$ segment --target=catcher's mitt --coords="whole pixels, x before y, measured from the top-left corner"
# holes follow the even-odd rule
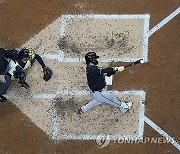
[[[52,70],[50,68],[46,67],[43,69],[44,76],[43,77],[43,78],[46,82],[47,80],[48,82],[49,78],[50,80],[53,74]]]

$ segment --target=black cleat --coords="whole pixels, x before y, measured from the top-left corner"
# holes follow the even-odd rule
[[[81,107],[79,108],[78,109],[78,114],[82,114],[83,112]]]
[[[21,86],[27,89],[29,88],[29,86],[26,82],[22,82],[24,83],[21,83]]]
[[[6,102],[7,101],[6,97],[5,97],[1,95],[0,98],[0,102]]]

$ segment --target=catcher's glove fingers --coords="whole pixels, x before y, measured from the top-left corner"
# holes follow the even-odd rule
[[[47,80],[48,82],[49,78],[50,80],[53,74],[52,70],[50,68],[46,67],[44,69],[43,67],[43,71],[44,75],[43,78],[46,82]]]
[[[119,66],[121,67],[114,67],[113,69],[118,72],[120,72],[124,71],[125,67],[123,66]]]

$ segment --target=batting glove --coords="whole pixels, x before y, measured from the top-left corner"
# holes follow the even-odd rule
[[[114,67],[113,69],[118,72],[120,72],[124,71],[125,67],[124,69],[124,66],[119,66],[121,67]]]

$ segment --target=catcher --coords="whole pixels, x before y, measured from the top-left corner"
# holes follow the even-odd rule
[[[43,70],[44,75],[43,78],[46,82],[47,81],[51,78],[53,74],[52,70],[47,67],[41,57],[37,54],[35,52],[32,48],[25,48],[21,50],[20,51],[18,54],[17,60],[11,60],[9,63],[9,70],[7,74],[11,79],[16,79],[17,82],[23,87],[27,89],[29,88],[28,82],[27,84],[26,81],[26,75],[25,70],[33,65],[36,60],[38,61],[41,66]]]

